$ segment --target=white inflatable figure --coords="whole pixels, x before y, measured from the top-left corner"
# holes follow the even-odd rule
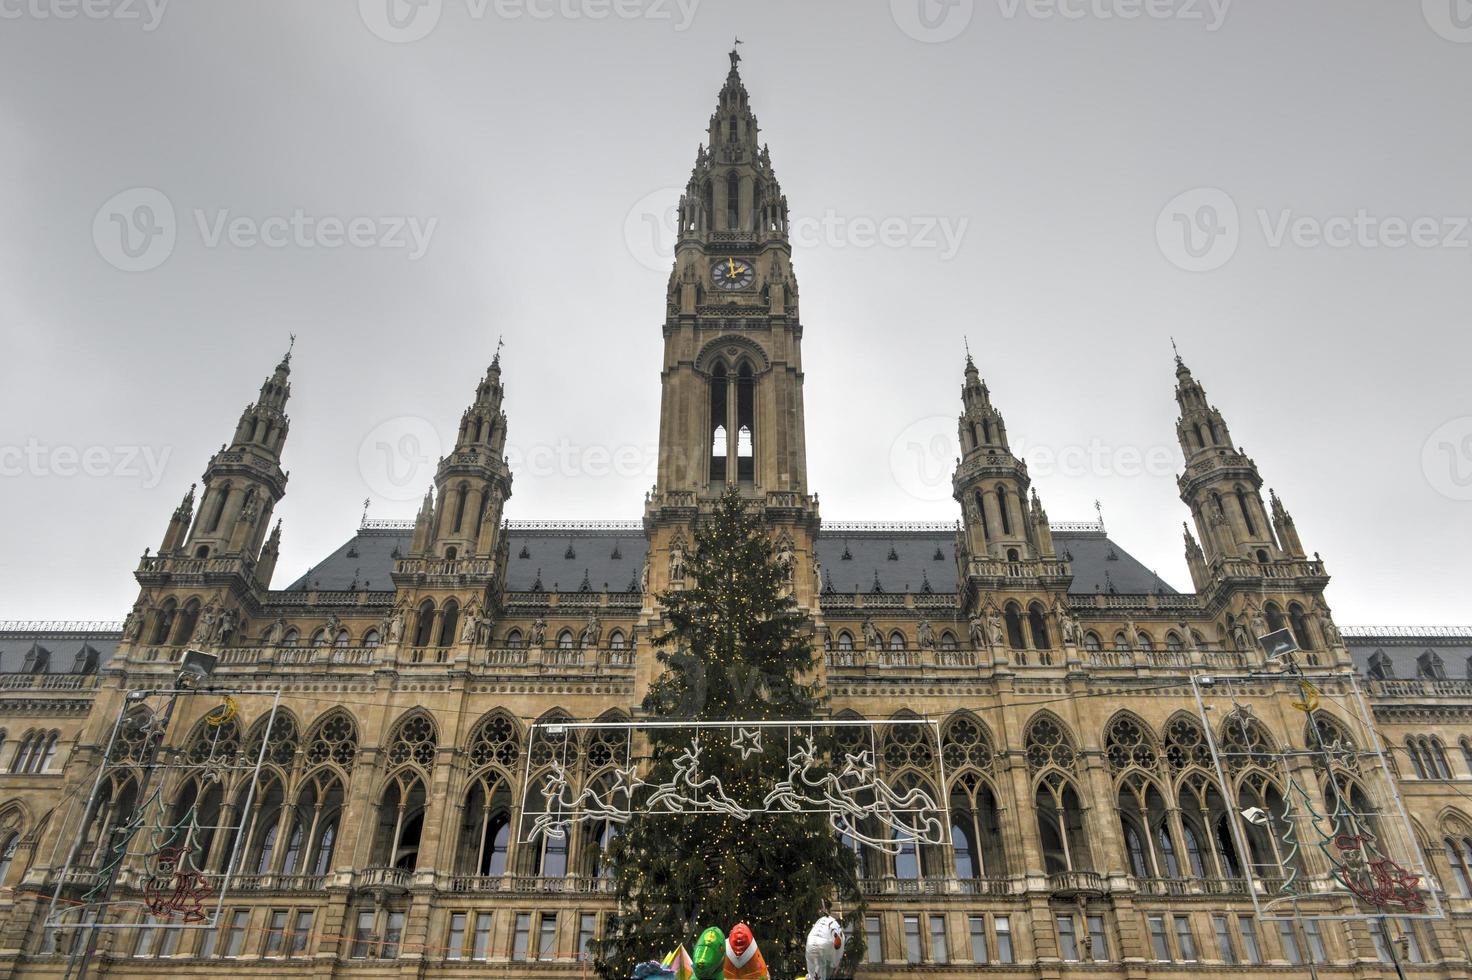
[[[827,980],[835,974],[842,958],[843,935],[841,926],[830,914],[825,904],[822,908],[820,916],[810,930],[807,938],[805,953],[808,980]]]

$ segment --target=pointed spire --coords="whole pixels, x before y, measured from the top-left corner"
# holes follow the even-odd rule
[[[192,484],[184,496],[175,513],[175,519],[187,522],[192,518],[195,503],[195,499],[197,484]]]

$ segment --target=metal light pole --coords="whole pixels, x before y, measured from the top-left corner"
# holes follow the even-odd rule
[[[183,657],[182,664],[161,716],[152,727],[142,765],[142,775],[135,798],[142,806],[156,767],[159,754],[180,695],[193,692],[198,683],[211,675],[218,660],[216,655],[188,649]],[[101,919],[123,863],[123,854],[104,868],[103,879],[90,894],[96,897],[96,910],[87,926],[87,942],[80,955],[73,953],[68,964],[67,977],[71,980],[85,980],[92,960],[95,956],[101,928]],[[99,846],[106,846],[105,854],[116,853],[116,848],[125,848],[137,828],[121,825],[110,829],[108,842],[99,841]],[[71,852],[73,859],[80,849],[86,830],[85,823]],[[132,691],[126,698],[131,701],[140,700],[148,694],[164,692]],[[117,727],[108,751],[115,747]],[[106,755],[102,763],[104,770],[109,760]]]

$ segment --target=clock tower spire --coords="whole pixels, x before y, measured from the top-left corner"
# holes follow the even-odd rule
[[[764,510],[780,545],[790,546],[794,561],[794,591],[802,605],[816,607],[817,593],[812,544],[818,529],[817,503],[807,492],[800,321],[788,229],[788,208],[740,73],[741,55],[733,48],[730,66],[678,208],[679,226],[666,305],[658,476],[645,516],[651,537],[650,594],[670,586],[669,549],[690,543],[694,520],[721,494],[732,487]]]

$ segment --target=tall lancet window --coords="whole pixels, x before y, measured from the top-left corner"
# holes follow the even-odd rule
[[[727,177],[727,230],[737,231],[741,230],[739,217],[740,205],[740,199],[739,180],[735,171],[730,171]]]
[[[737,438],[738,480],[750,483],[754,478],[753,440],[754,434],[754,380],[750,364],[743,364],[740,370],[737,385]]]
[[[724,365],[717,365],[712,375],[710,386],[710,480],[712,484],[725,482],[727,467],[727,395],[728,381]]]

